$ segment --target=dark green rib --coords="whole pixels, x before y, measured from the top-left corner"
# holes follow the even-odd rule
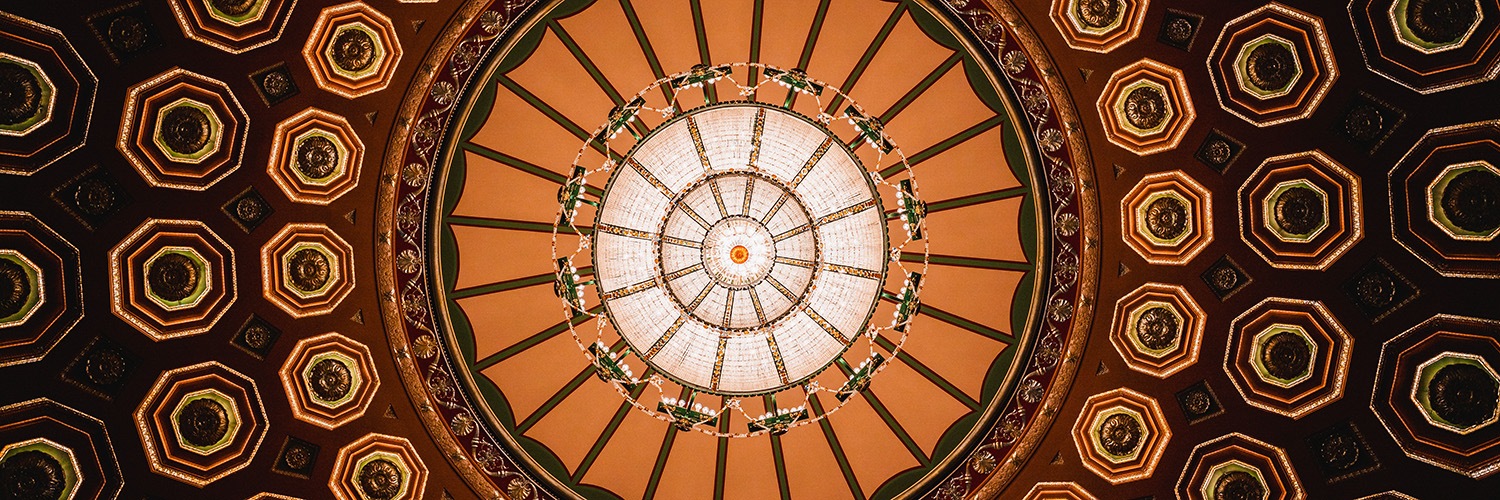
[[[858,499],[866,498],[863,494],[845,453],[830,422],[826,417],[818,421],[820,426],[850,489],[852,495]],[[817,416],[825,413],[817,396],[813,395],[809,400],[812,408]]]
[[[724,499],[727,470],[727,454],[730,438],[726,437],[719,437],[717,440],[717,453],[716,458],[714,496],[715,500],[720,500]],[[728,414],[720,414],[718,430],[721,434],[725,434],[729,433],[729,429],[730,419]]]
[[[468,216],[451,216],[444,219],[449,225],[503,229],[549,233],[553,231],[554,226],[548,223]],[[558,228],[558,233],[569,234],[592,234],[592,228],[585,226],[579,226],[576,231]]]
[[[760,62],[761,42],[763,20],[764,14],[764,0],[755,0],[753,9],[749,58],[750,62]],[[751,67],[749,72],[748,83],[752,85],[760,80],[760,68]],[[752,94],[749,98],[752,101],[756,99],[756,95]]]
[[[574,123],[560,112],[520,85],[506,76],[497,76],[495,80],[556,123],[581,140],[586,141],[588,145],[597,151],[608,156],[616,161],[623,161],[623,156],[613,151],[596,141],[592,141],[589,131]]]
[[[680,431],[675,427],[671,425],[666,425],[666,433],[645,492],[642,498],[649,499],[653,498],[656,492],[676,436]],[[681,392],[679,398],[686,399],[692,390],[684,387]]]
[[[530,415],[527,419],[517,426],[517,434],[524,434],[574,392],[587,380],[589,376],[596,373],[591,364],[572,379],[569,383],[559,390],[541,406]],[[611,350],[617,350],[626,344],[622,338],[612,346]]]
[[[928,260],[931,264],[936,265],[1018,271],[1031,271],[1034,267],[1031,263],[1004,260],[942,255],[929,255]],[[901,260],[905,262],[922,262],[922,255],[903,253]]]
[[[1005,117],[997,115],[991,118],[962,131],[949,138],[913,155],[907,157],[907,164],[915,166],[926,160],[950,149],[1005,122]],[[882,176],[888,178],[906,166],[899,162],[879,172]]]
[[[881,123],[888,123],[946,74],[954,67],[963,60],[962,54],[955,53],[938,66],[879,117]]]
[[[811,57],[829,8],[831,0],[820,0],[818,8],[810,28],[805,42],[803,51],[799,57],[797,68],[806,69]],[[789,95],[791,98],[788,108],[795,104],[795,100],[798,94],[797,92],[789,90]]]
[[[896,436],[905,446],[922,467],[927,467],[931,465],[931,461],[925,454],[920,447],[905,429],[893,416],[874,393],[873,388],[868,388],[860,393]],[[837,364],[846,377],[854,372],[844,363]]]
[[[517,425],[516,430],[517,434],[525,434],[554,408],[575,391],[596,372],[590,365],[578,373],[570,382],[560,389],[540,407],[536,410],[522,422]]]
[[[770,435],[773,457],[781,500],[791,500],[789,484],[781,439],[780,435]],[[771,408],[775,407],[770,396],[763,396],[763,400],[766,408]]]
[[[567,176],[552,171],[540,166],[473,142],[464,142],[461,146],[463,150],[478,154],[486,158],[535,176],[542,178],[560,185],[567,182]],[[602,189],[594,186],[585,186],[584,191],[596,197],[602,197],[603,193]]]
[[[550,272],[542,274],[503,281],[486,285],[466,288],[452,291],[448,295],[449,299],[457,300],[477,296],[513,290],[533,286],[551,283],[555,280],[555,273]],[[594,272],[592,266],[578,269],[579,276],[592,276]]]
[[[902,351],[896,355],[897,358],[950,395],[952,397],[972,410],[978,411],[981,405],[975,400],[906,352]],[[895,344],[883,336],[875,338],[877,344],[888,350],[895,350]]]
[[[855,65],[840,88],[843,93],[850,93],[875,56],[881,48],[906,11],[906,7],[903,2],[895,7],[885,23]],[[836,110],[842,103],[843,99],[842,95],[835,95],[826,108]]]
[[[470,370],[476,372],[481,371],[554,337],[559,334],[568,331],[570,324],[575,326],[589,320],[592,316],[580,314],[575,316],[571,319],[559,323],[501,351],[476,362]],[[588,309],[590,314],[598,314],[604,309],[601,304]]]
[[[981,193],[935,202],[928,203],[927,208],[928,214],[955,209],[1007,199],[1020,197],[1028,194],[1032,191],[1024,185],[1012,188]]]
[[[640,47],[655,78],[659,80],[666,77],[661,64],[649,40],[630,0],[620,0],[620,4]],[[660,89],[668,102],[673,102],[672,92],[664,84]]]
[[[701,64],[708,65],[714,64],[711,57],[702,10],[701,0],[689,0],[690,7],[693,19],[696,36],[696,40]],[[715,85],[703,85],[706,99],[708,103],[716,103],[718,100]]]
[[[596,83],[610,98],[616,106],[624,104],[624,99],[582,49],[578,46],[576,42],[556,20],[549,20],[548,26]]]
[[[779,491],[781,500],[791,500],[791,495],[788,482],[782,442],[781,436],[771,436],[770,438],[776,470]]]
[[[575,484],[581,481],[611,438],[617,431],[624,419],[635,407],[629,402],[623,402],[605,429],[592,447],[571,478]],[[642,383],[637,385],[630,393],[632,399],[637,399],[649,384]],[[651,376],[649,367],[647,371],[643,376]]]
[[[919,313],[972,332],[1003,342],[1011,343],[1016,341],[1015,336],[939,309],[924,303],[919,305]],[[898,303],[897,297],[892,293],[882,291],[881,299],[894,303]]]

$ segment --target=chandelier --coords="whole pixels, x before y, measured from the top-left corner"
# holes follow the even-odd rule
[[[837,88],[809,77],[801,69],[783,70],[758,62],[702,66],[657,80],[611,110],[606,121],[585,140],[558,195],[559,207],[552,238],[556,293],[562,301],[570,333],[598,375],[633,406],[681,429],[734,438],[779,433],[826,418],[865,388],[905,344],[928,264],[925,211],[910,164],[879,121]],[[759,398],[765,412],[746,410],[746,398]],[[744,428],[730,427],[735,413],[743,417]],[[736,99],[720,99],[719,93],[737,93]],[[873,319],[886,312],[889,322]]]

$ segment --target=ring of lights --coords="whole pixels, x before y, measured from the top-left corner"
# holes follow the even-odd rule
[[[886,330],[899,335],[891,355],[901,352],[926,269],[927,253],[921,202],[906,158],[874,120],[843,92],[798,72],[787,72],[755,62],[700,67],[655,81],[613,112],[580,148],[572,175],[559,192],[559,214],[552,238],[558,278],[555,287],[569,317],[582,314],[593,321],[568,321],[570,332],[599,374],[635,407],[680,427],[724,437],[747,437],[812,423],[835,411],[885,367],[875,341]],[[787,107],[751,101],[715,102],[690,110],[645,107],[643,96],[667,88],[672,94],[727,78],[746,96],[772,81],[818,102],[818,115],[810,118]],[[763,416],[744,415],[752,423],[746,432],[727,432],[713,426],[721,412],[739,409],[738,397],[789,393],[803,405],[771,409]],[[813,378],[843,360],[845,352],[863,339],[870,352],[865,365],[842,367],[850,381],[839,388],[821,388]],[[889,325],[871,325],[889,273],[900,272],[896,310]],[[559,245],[558,236],[573,234],[580,204],[596,206],[592,232],[571,249]],[[828,127],[836,110],[824,108],[831,95],[848,104],[843,114],[856,136],[842,139]],[[840,404],[813,416],[804,404],[817,392],[833,392]],[[627,130],[636,139],[628,154],[603,157],[591,153],[611,150],[611,140]],[[662,402],[652,409],[630,394],[643,383],[657,388]],[[664,122],[643,134],[633,127],[640,112],[660,112]],[[866,167],[850,146],[862,142],[876,152],[876,165]],[[693,394],[724,395],[722,408],[693,403]],[[903,220],[904,237],[893,246],[886,219]],[[668,380],[693,391],[686,397],[673,397],[661,389]],[[583,278],[572,263],[586,258],[595,266],[592,279]],[[635,361],[650,367],[650,374],[640,379],[628,366]],[[753,71],[761,79],[746,86],[733,78]],[[586,157],[604,158],[593,169],[582,165]],[[895,199],[882,200],[880,186],[889,187]],[[587,186],[603,184],[594,202]],[[904,257],[908,243],[922,258]],[[588,297],[597,297],[601,307],[591,309]],[[907,269],[903,262],[923,264],[920,269]]]

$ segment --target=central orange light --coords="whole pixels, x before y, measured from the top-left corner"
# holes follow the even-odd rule
[[[748,249],[744,246],[740,245],[732,248],[730,252],[730,259],[736,264],[743,264],[748,260],[749,254]]]

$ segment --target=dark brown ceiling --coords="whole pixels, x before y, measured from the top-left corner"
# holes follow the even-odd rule
[[[243,498],[265,491],[302,498],[329,498],[340,449],[374,432],[408,439],[428,471],[425,498],[477,498],[421,423],[406,387],[422,383],[403,380],[388,345],[375,269],[377,187],[391,137],[406,125],[393,123],[412,83],[425,71],[444,26],[469,3],[447,0],[429,3],[371,2],[390,22],[403,53],[386,89],[352,99],[321,89],[302,51],[328,1],[285,2],[291,13],[275,43],[234,55],[187,38],[169,6],[172,2],[99,2],[63,6],[41,2],[6,4],[4,12],[60,30],[98,81],[85,145],[30,176],[0,174],[0,210],[29,213],[76,248],[80,273],[65,285],[82,293],[82,319],[40,360],[1,368],[0,406],[44,397],[102,421],[124,486],[121,498]],[[1423,221],[1392,220],[1393,189],[1421,201],[1426,194],[1391,186],[1393,173],[1409,170],[1403,159],[1433,129],[1497,119],[1494,81],[1423,94],[1369,69],[1370,41],[1363,46],[1349,4],[1300,1],[1290,5],[1322,20],[1339,76],[1307,117],[1264,127],[1232,114],[1217,98],[1208,60],[1226,24],[1264,5],[1258,2],[1124,1],[1144,11],[1138,35],[1103,54],[1072,48],[1053,18],[1054,2],[1013,2],[1054,66],[1081,120],[1096,183],[1080,187],[1097,193],[1099,237],[1099,272],[1092,326],[1074,378],[1051,387],[1067,396],[1008,485],[996,485],[999,498],[1022,498],[1039,482],[1072,482],[1099,498],[1170,498],[1188,476],[1196,445],[1239,432],[1283,451],[1307,498],[1358,498],[1393,490],[1418,498],[1483,498],[1497,487],[1494,477],[1475,479],[1412,457],[1419,453],[1380,420],[1376,395],[1397,379],[1381,347],[1438,315],[1496,319],[1495,265],[1459,278],[1446,276],[1396,240]],[[111,250],[152,218],[202,220],[233,252],[238,297],[208,332],[157,342],[112,312]],[[116,147],[129,89],[177,66],[225,83],[250,119],[238,168],[205,190],[171,189],[151,186]],[[214,360],[253,380],[270,423],[246,467],[200,488],[151,470],[135,414],[162,372]],[[1226,352],[1236,319],[1270,297],[1319,302],[1347,334],[1350,351],[1341,396],[1294,419],[1250,404],[1230,377]],[[1319,270],[1277,268],[1242,235],[1240,191],[1266,159],[1317,150],[1357,177],[1362,238]],[[345,118],[365,148],[355,188],[326,205],[294,204],[266,172],[277,124],[312,106]],[[362,416],[332,430],[296,418],[279,373],[299,340],[335,331],[367,346],[380,382]],[[324,223],[353,248],[353,291],[328,313],[297,318],[263,296],[261,248],[292,223]],[[1084,465],[1072,431],[1090,397],[1122,387],[1156,400],[1171,436],[1150,476],[1114,485]],[[1143,156],[1111,142],[1097,104],[1114,73],[1147,57],[1182,73],[1195,116],[1176,147]],[[1179,284],[1202,309],[1203,335],[1197,361],[1163,378],[1129,368],[1111,338],[1117,302],[1147,283]],[[1183,264],[1152,264],[1125,241],[1122,202],[1147,175],[1177,171],[1206,188],[1212,198],[1212,241]],[[66,201],[81,180],[102,173],[118,186],[119,210],[96,218],[78,216]],[[1393,279],[1399,305],[1372,309],[1361,305],[1353,283],[1380,262]],[[117,384],[90,384],[82,369],[103,342],[117,346],[125,361]],[[137,16],[149,34],[143,48],[130,54],[109,46],[108,22],[121,15]],[[1362,103],[1378,108],[1388,126],[1377,143],[1349,138],[1347,116]],[[299,90],[287,99],[268,105],[251,76],[283,63]],[[223,208],[249,188],[264,197],[273,213],[246,231]],[[1329,435],[1357,435],[1358,466],[1340,470],[1322,454]],[[1226,256],[1249,282],[1222,298],[1203,277]],[[1191,419],[1178,398],[1200,382],[1210,388],[1220,413]],[[281,333],[263,355],[235,345],[253,317]],[[1239,145],[1227,167],[1212,166],[1199,151],[1215,135]],[[287,473],[283,455],[292,439],[317,449],[309,469]],[[1195,33],[1186,45],[1167,42],[1162,26],[1177,18],[1192,20]],[[1500,336],[1493,323],[1448,326],[1494,343]],[[1485,17],[1476,38],[1496,31],[1500,5],[1482,0]],[[1464,247],[1486,259],[1500,254],[1494,241]],[[0,422],[0,436],[26,413],[14,407]],[[715,2],[693,2],[705,11],[731,8]],[[1455,443],[1456,433],[1418,429]],[[1500,153],[1490,150],[1477,156],[1500,165]],[[1468,349],[1461,343],[1449,343],[1434,351]]]

